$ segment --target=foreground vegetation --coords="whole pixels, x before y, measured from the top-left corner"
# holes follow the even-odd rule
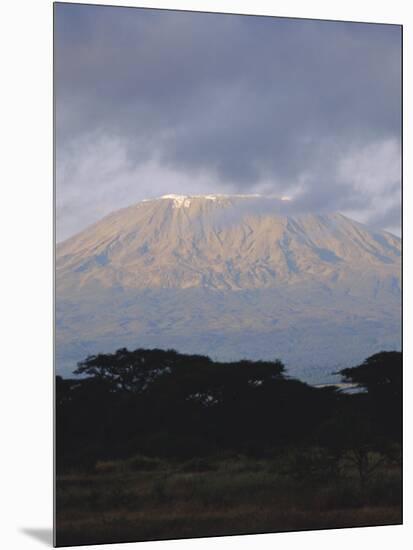
[[[401,522],[401,502],[400,466],[395,464],[380,467],[364,489],[360,487],[357,471],[350,462],[343,462],[339,476],[332,480],[323,472],[319,452],[312,450],[303,455],[289,452],[264,460],[235,456],[195,459],[184,462],[169,462],[141,457],[134,457],[127,461],[98,462],[93,473],[60,475],[57,484],[58,545],[66,545],[223,535],[235,534],[377,525]],[[309,469],[296,464],[307,460],[312,463]],[[313,466],[320,460],[318,469]]]
[[[341,371],[344,380],[359,385],[359,393],[347,394],[335,388],[314,388],[295,380],[287,379],[281,362],[246,362],[220,364],[200,356],[187,356],[159,350],[120,350],[115,354],[90,357],[78,366],[76,380],[57,379],[57,485],[56,489],[57,545],[64,545],[190,537],[401,523],[401,355],[395,352],[376,354],[357,367]]]

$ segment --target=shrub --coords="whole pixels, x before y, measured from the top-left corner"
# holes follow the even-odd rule
[[[162,461],[157,458],[148,457],[143,455],[137,455],[128,461],[129,468],[135,471],[151,471],[159,469],[162,465]]]
[[[205,472],[212,471],[217,469],[215,465],[209,460],[205,458],[194,458],[185,462],[182,466],[181,471],[186,472],[193,472],[200,473]]]

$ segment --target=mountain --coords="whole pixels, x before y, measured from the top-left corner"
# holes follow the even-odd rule
[[[400,349],[400,239],[386,232],[373,230],[338,213],[314,214],[299,211],[292,200],[267,197],[235,195],[178,196],[168,195],[157,199],[144,201],[112,213],[80,233],[56,246],[56,283],[57,369],[66,374],[74,368],[76,361],[99,351],[112,351],[120,347],[173,347],[182,352],[199,352],[224,360],[245,357],[255,359],[280,357],[292,373],[310,381],[328,381],[327,373],[337,367],[346,366],[382,349]]]

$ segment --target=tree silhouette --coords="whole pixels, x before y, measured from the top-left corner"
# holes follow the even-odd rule
[[[376,394],[383,396],[391,397],[395,399],[401,399],[402,391],[402,356],[401,352],[391,351],[384,351],[373,355],[368,358],[359,366],[343,369],[338,373],[342,375],[344,382],[350,382],[366,390],[371,394]]]
[[[367,392],[366,401],[368,405],[366,413],[381,434],[395,441],[401,442],[402,432],[402,353],[395,351],[386,351],[373,355],[365,360],[361,365],[339,371],[344,381],[354,383],[361,389]]]
[[[369,453],[374,450],[384,451],[401,442],[401,378],[400,355],[395,352],[384,352],[368,358],[362,365],[341,371],[344,380],[358,384],[363,391],[353,395],[340,391],[337,387],[316,388],[285,375],[285,368],[281,361],[258,361],[216,362],[205,356],[181,354],[174,350],[142,349],[132,351],[122,348],[113,353],[90,356],[78,363],[72,379],[56,378],[56,448],[58,469],[80,464],[90,468],[96,460],[131,456],[138,453],[150,456],[190,458],[225,450],[265,457],[283,447],[310,448],[315,445],[326,449],[319,455],[334,467],[334,461],[345,452],[353,456],[364,483],[372,466]]]

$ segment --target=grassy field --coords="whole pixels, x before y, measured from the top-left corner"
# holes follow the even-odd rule
[[[270,459],[260,460],[237,455],[194,459],[184,462],[167,461],[140,456],[122,461],[98,462],[91,473],[69,472],[57,476],[56,504],[57,516],[57,542],[59,546],[85,544],[195,537],[391,524],[401,524],[401,478],[400,465],[384,466],[377,469],[365,485],[361,486],[357,473],[349,461],[341,460],[334,477],[316,453],[304,455],[286,451]]]

